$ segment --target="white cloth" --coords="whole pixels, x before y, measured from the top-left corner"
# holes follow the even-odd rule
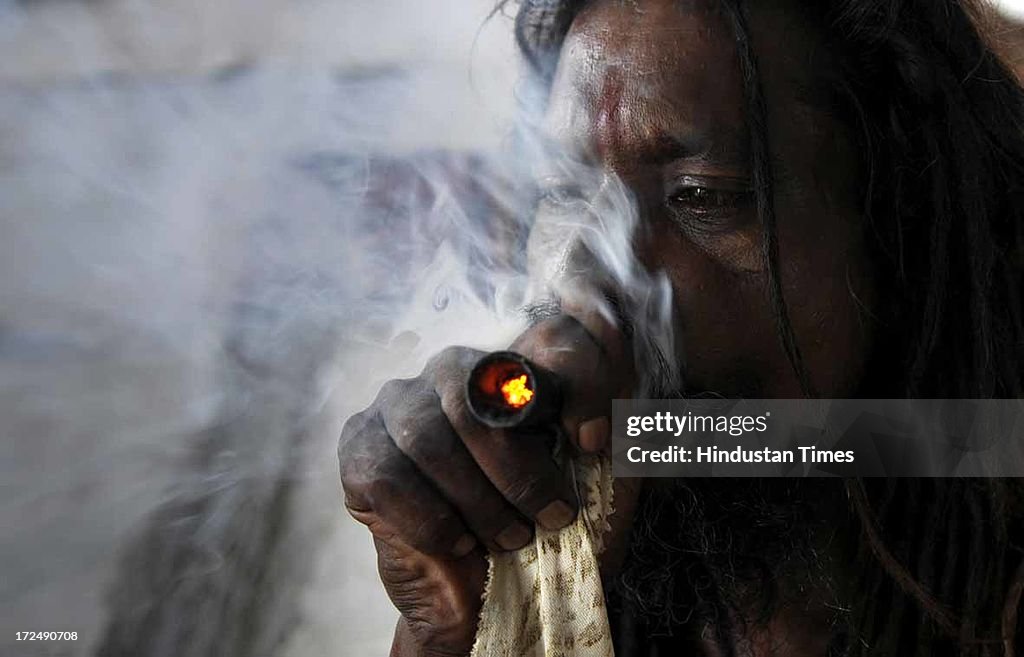
[[[612,510],[612,487],[611,466],[606,457],[583,457],[573,463],[582,510],[574,523],[560,531],[552,532],[538,528],[534,542],[518,552],[493,555],[489,558],[489,573],[478,630],[471,657],[610,657],[614,655],[597,556],[603,551],[603,539]]]

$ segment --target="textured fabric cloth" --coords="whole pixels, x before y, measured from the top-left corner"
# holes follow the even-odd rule
[[[586,457],[573,462],[581,511],[574,524],[554,533],[538,528],[534,543],[517,552],[493,555],[489,558],[489,575],[476,640],[470,657],[610,657],[614,654],[597,557],[603,549],[603,539],[612,509],[612,482],[610,462],[604,457]]]

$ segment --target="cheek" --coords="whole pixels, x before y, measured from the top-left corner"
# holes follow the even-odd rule
[[[766,278],[763,272],[738,270],[688,239],[677,231],[667,229],[654,231],[648,244],[643,249],[645,263],[653,270],[664,270],[672,281],[675,297],[677,352],[681,353],[688,392],[714,392],[726,395],[763,396],[789,394],[795,382],[780,344],[767,294]]]
[[[650,269],[666,271],[674,288],[677,353],[682,354],[688,392],[714,392],[726,395],[791,398],[804,396],[782,344],[770,298],[767,272],[739,270],[673,229],[656,230],[641,248],[642,259]],[[799,208],[780,205],[778,213],[788,221],[781,222],[779,234],[782,282],[790,320],[816,392],[825,397],[851,396],[859,380],[870,345],[870,323],[865,319],[874,302],[874,294],[855,215],[823,207]]]
[[[795,332],[817,392],[824,397],[845,397],[856,393],[871,346],[873,332],[871,318],[876,304],[877,294],[864,243],[864,220],[859,211],[856,159],[852,140],[841,125],[809,120],[802,123],[808,130],[800,142],[792,135],[784,141],[784,160],[790,167],[779,167],[779,176],[785,183],[778,189],[776,202],[779,218],[779,244],[784,292]]]
[[[780,230],[780,251],[789,254],[782,268],[783,287],[792,324],[817,392],[824,397],[842,397],[854,394],[870,350],[872,332],[870,319],[876,296],[859,228],[859,218],[850,213],[844,214],[822,208],[815,216],[829,219]]]

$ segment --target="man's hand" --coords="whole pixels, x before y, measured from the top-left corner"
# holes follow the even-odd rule
[[[380,575],[388,594],[402,615],[392,655],[447,656],[468,654],[473,644],[486,574],[485,550],[516,551],[530,542],[535,524],[554,530],[572,523],[579,509],[569,473],[551,458],[550,432],[489,429],[477,422],[469,412],[465,398],[465,381],[482,352],[451,347],[432,359],[419,377],[385,383],[373,405],[346,422],[339,444],[341,477],[349,512],[373,532]],[[571,316],[561,316],[538,323],[516,341],[512,348],[558,376],[563,387],[564,405],[561,420],[563,432],[575,449],[591,453],[604,449],[610,437],[610,403],[629,378],[621,356],[625,351],[620,335],[607,327],[586,327]]]

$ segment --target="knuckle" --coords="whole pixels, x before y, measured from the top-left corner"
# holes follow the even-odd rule
[[[372,477],[367,475],[365,469],[342,465],[342,471],[341,482],[346,504],[350,509],[365,511],[371,508],[369,492],[373,482]]]
[[[339,439],[337,453],[343,482],[351,472],[365,466],[366,462],[371,459],[374,444],[373,431],[374,424],[378,424],[374,414],[369,411],[363,411],[352,416],[346,421]]]
[[[381,386],[376,399],[375,404],[383,409],[392,407],[407,399],[409,395],[416,387],[416,379],[393,379],[386,382]]]
[[[463,376],[470,370],[483,352],[466,347],[458,346],[452,346],[446,348],[431,358],[426,367],[424,372],[426,376],[435,382],[435,386],[439,388],[454,381],[461,381]]]
[[[339,450],[341,481],[347,500],[353,505],[363,508],[373,508],[390,495],[394,495],[401,476],[400,467],[395,457],[388,454],[379,441],[386,438],[381,431],[378,435],[365,432],[356,435]]]
[[[374,409],[370,407],[349,416],[345,423],[341,432],[342,436],[351,435],[361,432],[366,426],[372,422],[376,415]]]
[[[452,363],[458,363],[465,359],[465,353],[469,349],[459,346],[448,346],[430,358],[424,371],[435,372]]]

